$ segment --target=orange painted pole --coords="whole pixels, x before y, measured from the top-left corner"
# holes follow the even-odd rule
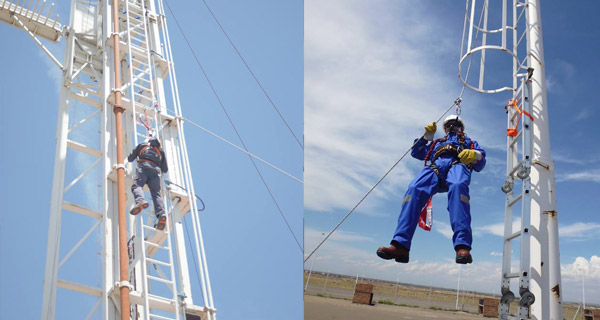
[[[121,81],[119,35],[118,4],[118,0],[112,0],[113,35],[114,77],[115,90],[113,90],[115,97],[113,108],[116,119],[117,167],[118,212],[119,239],[119,262],[120,280],[121,284],[128,283],[129,277],[128,267],[129,261],[127,247],[126,202],[123,142],[123,113],[124,109],[121,105]],[[120,285],[120,291],[121,313],[121,320],[130,320],[130,314],[129,287],[125,285]]]

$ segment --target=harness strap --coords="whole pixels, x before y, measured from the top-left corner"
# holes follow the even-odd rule
[[[159,164],[153,161],[152,160],[139,158],[138,161],[139,162],[149,162],[154,164],[158,166],[159,166]]]
[[[436,151],[431,162],[432,164],[440,156],[444,154],[449,152],[453,152],[458,155],[462,150],[464,150],[466,145],[464,133],[458,131],[457,136],[459,137],[459,141],[460,147],[455,147],[451,145],[445,145]],[[427,163],[435,147],[438,142],[444,142],[448,139],[446,135],[445,137],[434,140],[431,145],[425,157],[424,162],[424,166],[428,166]],[[471,138],[470,149],[474,149],[474,142]]]
[[[138,157],[140,157],[145,149],[146,149],[151,146],[156,152],[158,155],[159,159],[162,159],[162,156],[160,150],[157,146],[153,145],[152,145],[149,143],[148,143],[141,149],[138,155]],[[156,162],[149,160],[140,158],[140,160],[144,160],[149,161],[155,163],[157,163]]]

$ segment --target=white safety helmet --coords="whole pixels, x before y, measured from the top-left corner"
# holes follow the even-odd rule
[[[464,132],[465,128],[465,126],[463,120],[457,115],[450,115],[444,120],[443,125],[444,130],[446,131],[446,127],[447,125],[451,125],[456,126],[458,122],[458,125],[463,128],[462,129],[461,132]]]

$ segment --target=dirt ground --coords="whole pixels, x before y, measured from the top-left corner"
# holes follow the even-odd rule
[[[321,297],[317,296],[304,295],[304,320],[356,320],[375,319],[379,320],[422,319],[451,320],[487,319],[479,315],[475,315],[461,312],[440,311],[418,308],[414,308],[379,304],[371,306],[367,305],[354,304],[350,301],[346,300]]]

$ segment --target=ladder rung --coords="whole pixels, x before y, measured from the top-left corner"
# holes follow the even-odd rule
[[[139,13],[143,13],[143,8],[139,6],[136,4],[129,2],[127,6],[127,7],[131,12],[131,9]]]
[[[148,73],[148,70],[150,70],[145,68],[143,69],[139,68],[135,66],[132,66],[131,68],[136,71],[142,73]]]
[[[509,147],[513,147],[517,142],[518,144],[518,142],[522,135],[523,131],[522,130],[518,132],[517,136],[514,137],[509,146]]]
[[[507,273],[509,274],[505,274],[504,277],[505,278],[509,279],[512,278],[517,278],[521,275],[518,273]]]
[[[147,47],[137,46],[139,45],[134,44],[130,44],[132,48],[133,46],[134,48],[139,50],[145,53],[147,52]]]
[[[146,37],[145,33],[142,33],[132,29],[131,31],[130,29],[130,34],[132,34],[135,36],[131,37],[130,36],[130,41],[133,40],[137,41],[141,43],[146,44]]]
[[[505,237],[505,241],[510,241],[520,236],[521,234],[521,230],[520,230],[516,232],[506,238]]]
[[[136,97],[143,98],[149,103],[153,100],[147,97],[142,95],[136,94]],[[145,104],[141,102],[136,100],[135,103],[142,108],[146,108],[147,103]]]
[[[168,284],[172,284],[173,282],[173,281],[160,278],[148,275],[147,276],[148,278],[156,281],[162,282]]]
[[[148,64],[147,60],[140,60],[135,58],[135,56],[132,56],[131,60],[135,61],[133,62],[138,62],[140,65],[143,64],[147,67],[149,67],[149,62]],[[145,70],[144,68],[143,70]],[[144,57],[145,59],[145,56]]]
[[[137,84],[135,83],[133,83],[134,89],[142,89],[141,91],[150,91],[150,88],[145,87]],[[136,95],[145,97],[151,100],[151,97],[145,95],[141,93],[140,92],[140,90],[136,90],[134,91]]]
[[[137,28],[131,28],[129,31],[130,36],[132,34],[135,36],[129,38],[133,38],[131,39],[136,40],[142,42],[142,39],[144,39],[144,44],[146,41],[146,34],[145,32],[143,33],[139,31],[135,30]],[[144,31],[144,29],[141,30]],[[140,38],[137,37],[142,37]],[[141,26],[140,27],[141,29]]]
[[[517,117],[519,114],[518,112],[515,112],[510,119],[512,121],[514,121]],[[521,106],[518,107],[521,108]]]
[[[156,300],[162,300],[164,302],[171,303],[171,304],[175,303],[175,300],[152,294],[148,293],[150,294],[147,294],[148,298]]]
[[[512,176],[521,166],[524,162],[522,159],[517,165],[512,168],[508,175],[508,176]]]
[[[141,54],[145,54],[146,53],[146,49],[135,45],[130,45],[134,51],[135,50],[137,53]]]
[[[176,320],[176,318],[169,318],[164,316],[152,314],[149,314],[149,316],[152,320],[152,318],[158,319],[169,320]]]
[[[142,226],[146,229],[149,229],[154,231],[157,232],[165,233],[166,235],[166,231],[162,230],[154,229],[156,228],[146,225]]]
[[[170,250],[169,249],[168,247],[164,247],[152,242],[144,240],[144,243],[149,245],[155,247],[166,250]]]
[[[514,205],[516,203],[522,199],[522,194],[519,194],[519,195],[511,200],[508,204],[509,207]]]
[[[166,262],[161,261],[150,258],[146,258],[147,261],[158,264],[169,267],[171,266],[171,264]]]
[[[139,80],[143,81],[147,83],[149,83],[151,82],[143,77],[135,77],[134,81],[138,81]],[[150,88],[145,87],[143,88],[148,88],[146,89],[150,90]]]

